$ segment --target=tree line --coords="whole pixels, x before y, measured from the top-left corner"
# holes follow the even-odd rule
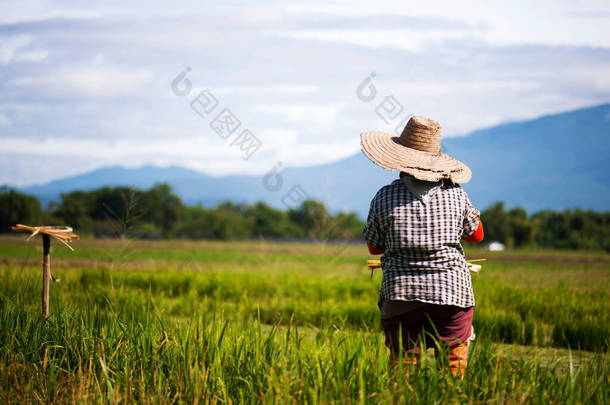
[[[5,187],[0,189],[0,229],[5,232],[15,223],[69,225],[82,235],[92,235],[98,237],[188,238],[198,238],[228,240],[262,237],[274,239],[345,240],[360,240],[364,224],[354,212],[331,215],[323,203],[313,200],[304,201],[297,209],[279,210],[261,202],[254,204],[223,202],[212,208],[207,208],[200,205],[188,206],[174,193],[169,185],[163,183],[146,190],[123,187],[106,187],[89,191],[77,191],[61,194],[59,202],[51,203],[44,210],[36,198]]]
[[[518,207],[507,210],[502,202],[497,202],[482,212],[481,217],[484,227],[485,239],[489,241],[494,240],[504,243],[508,248],[519,247],[540,247],[560,249],[604,250],[610,253],[610,211],[598,212],[590,210],[574,209],[560,212],[549,210],[541,210],[529,216],[523,208]]]
[[[331,214],[323,203],[313,200],[304,201],[298,208],[285,210],[276,209],[262,202],[254,204],[239,204],[224,202],[212,208],[184,204],[168,184],[158,184],[146,191],[125,187],[106,187],[89,191],[77,191],[61,194],[60,201],[49,204],[44,210],[36,198],[5,187],[0,187],[0,232],[8,232],[10,227],[17,223],[33,225],[39,224],[70,225],[81,235],[92,235],[97,237],[198,238],[228,240],[260,237],[287,240],[361,240],[364,223],[354,212]],[[529,216],[523,208],[506,209],[502,202],[497,202],[482,212],[486,242],[497,241],[509,247],[537,247],[567,249],[610,250],[610,212],[598,212],[578,209],[561,211],[542,210]]]

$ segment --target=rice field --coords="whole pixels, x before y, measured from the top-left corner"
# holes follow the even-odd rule
[[[75,242],[75,253],[53,243],[52,270],[60,282],[51,284],[51,316],[45,320],[40,316],[41,284],[41,241],[23,242],[23,238],[5,237],[0,239],[0,397],[1,403],[356,403],[607,403],[610,396],[608,350],[610,331],[610,254],[554,251],[487,252],[468,249],[468,258],[488,257],[481,273],[472,275],[477,303],[474,322],[477,338],[471,347],[469,366],[464,380],[453,378],[441,359],[426,358],[420,369],[405,373],[389,368],[376,305],[381,273],[370,274],[366,267],[367,252],[363,246],[253,242],[218,242],[94,240]]]

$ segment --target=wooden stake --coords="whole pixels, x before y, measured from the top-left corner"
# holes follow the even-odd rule
[[[37,235],[42,235],[43,241],[43,261],[42,274],[43,278],[42,299],[42,311],[44,316],[48,317],[49,311],[50,281],[59,282],[60,280],[53,277],[51,273],[50,262],[50,237],[52,236],[70,249],[74,250],[69,243],[74,239],[80,239],[78,235],[74,234],[72,228],[67,226],[40,226],[34,227],[21,224],[18,224],[10,228],[14,231],[19,232],[27,232],[31,234],[26,239],[27,242]]]
[[[46,234],[43,234],[43,259],[42,278],[43,282],[42,297],[42,311],[44,316],[47,317],[49,313],[50,282],[51,277],[50,262],[50,236]]]

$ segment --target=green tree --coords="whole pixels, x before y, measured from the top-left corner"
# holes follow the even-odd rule
[[[247,211],[248,207],[244,204],[236,205],[231,202],[225,202],[218,205],[214,211],[212,211],[212,228],[214,233],[214,237],[220,239],[243,239],[252,236],[250,219],[244,215]]]
[[[262,202],[258,202],[248,210],[246,214],[252,218],[252,233],[254,236],[277,237],[285,237],[294,236],[289,234],[288,217],[286,213],[280,210],[273,208]]]
[[[61,199],[60,204],[49,208],[55,210],[51,214],[60,219],[63,223],[72,227],[80,233],[89,233],[93,231],[93,222],[91,212],[95,206],[94,191],[75,191],[70,193],[63,193],[60,195]]]
[[[160,226],[163,232],[164,236],[171,236],[177,225],[178,221],[181,217],[185,209],[184,205],[179,197],[172,193],[171,187],[166,183],[162,183],[156,185],[147,191],[143,192],[139,198],[142,205],[142,218],[151,222],[156,225]]]
[[[528,219],[526,211],[521,206],[508,211],[507,216],[507,231],[509,232],[512,243],[510,243],[516,247],[522,247],[532,242],[533,228],[532,222]]]
[[[481,219],[483,223],[485,235],[485,239],[489,241],[497,241],[502,243],[506,243],[509,235],[508,226],[508,220],[507,215],[504,209],[504,202],[496,202],[481,213]]]
[[[10,232],[10,227],[20,223],[28,225],[39,225],[42,218],[42,208],[38,199],[32,196],[20,193],[7,187],[2,187],[0,190],[0,232]]]
[[[362,239],[362,230],[364,226],[364,222],[360,220],[355,212],[347,213],[341,212],[331,218],[331,230],[328,235],[328,239],[353,240]]]
[[[307,200],[302,203],[300,207],[295,210],[290,210],[288,214],[291,221],[303,229],[303,230],[307,236],[313,239],[318,239],[324,237],[329,224],[329,214],[324,204],[318,201],[312,200]]]

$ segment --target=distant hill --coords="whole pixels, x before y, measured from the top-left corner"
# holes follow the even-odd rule
[[[473,132],[468,137],[449,139],[445,142],[447,152],[468,163],[473,172],[473,179],[464,187],[478,205],[484,207],[497,200],[503,200],[510,206],[521,205],[530,212],[546,208],[559,209],[578,207],[606,211],[610,209],[610,103],[600,106],[559,114],[545,116],[531,121],[509,123]]]
[[[473,171],[472,181],[463,186],[474,204],[482,209],[499,200],[503,201],[510,207],[518,205],[531,212],[547,208],[557,210],[576,207],[605,211],[610,210],[610,104],[558,114],[545,116],[534,120],[509,123],[477,131],[463,137],[444,139],[443,148],[446,153],[467,163]],[[332,211],[357,211],[362,218],[366,216],[369,203],[378,188],[397,177],[397,173],[384,170],[374,165],[359,152],[353,156],[333,163],[303,168],[287,168],[280,171],[284,183],[278,191],[269,191],[263,184],[263,176],[246,176],[240,175],[213,177],[192,170],[174,166],[166,168],[147,166],[136,169],[109,167],[42,185],[22,188],[23,192],[35,195],[44,203],[58,199],[61,192],[94,189],[103,186],[127,185],[146,189],[158,182],[168,182],[186,203],[212,206],[222,201],[251,202],[262,200],[275,206],[284,207],[283,198],[290,206],[293,202],[286,195],[294,185],[301,186],[292,195],[304,192],[310,197],[324,201]]]

